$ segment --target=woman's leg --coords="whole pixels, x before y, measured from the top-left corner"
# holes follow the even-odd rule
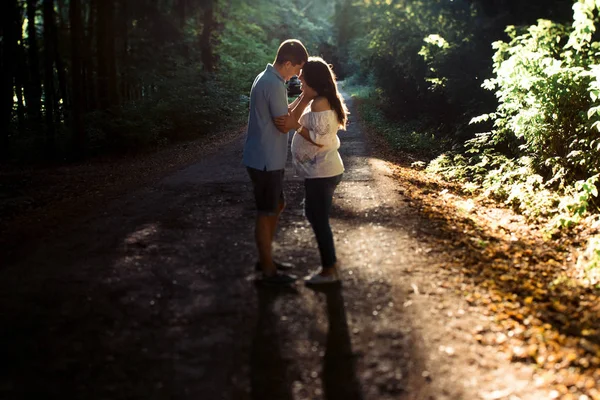
[[[324,178],[305,179],[305,214],[315,234],[321,258],[321,263],[324,270],[334,268],[337,261],[332,231],[329,222],[329,215],[332,203],[332,199],[335,189],[341,180],[342,175],[332,177]]]

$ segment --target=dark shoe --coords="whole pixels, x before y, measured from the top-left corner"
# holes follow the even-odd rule
[[[257,283],[260,283],[265,285],[276,286],[288,286],[294,284],[298,278],[296,276],[277,272],[276,274],[268,276],[262,276],[261,278],[257,279]]]
[[[280,262],[274,262],[275,265],[277,270],[282,271],[288,271],[294,268],[294,265],[290,263]],[[261,267],[260,262],[256,262],[255,267],[255,271],[259,271],[258,272],[262,271]]]

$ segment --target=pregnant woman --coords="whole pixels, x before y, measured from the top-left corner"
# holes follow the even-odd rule
[[[290,112],[295,121],[296,132],[292,139],[291,150],[294,164],[297,174],[305,179],[305,214],[314,232],[320,253],[322,267],[304,280],[307,285],[315,285],[335,283],[339,281],[338,266],[332,232],[329,221],[329,217],[333,194],[343,175],[344,166],[339,153],[340,141],[337,134],[339,129],[345,129],[348,112],[342,97],[338,92],[335,76],[330,66],[320,57],[310,57],[303,67],[300,77],[303,93],[290,107]],[[276,124],[285,125],[285,117],[276,119]]]

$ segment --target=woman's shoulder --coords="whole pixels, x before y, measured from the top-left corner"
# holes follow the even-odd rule
[[[311,111],[316,112],[320,112],[325,111],[332,110],[332,108],[327,98],[322,96],[319,96],[314,99],[311,104]]]

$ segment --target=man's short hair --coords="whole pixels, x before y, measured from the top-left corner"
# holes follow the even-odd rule
[[[308,53],[305,47],[299,40],[293,39],[289,39],[281,43],[276,56],[275,63],[279,64],[283,64],[289,60],[293,65],[298,65],[307,62],[308,58]]]

